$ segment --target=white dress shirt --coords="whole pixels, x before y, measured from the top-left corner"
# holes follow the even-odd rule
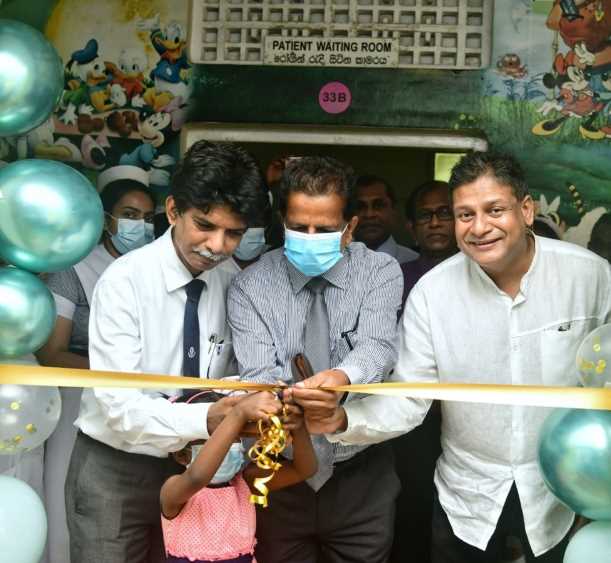
[[[91,369],[163,374],[181,376],[183,360],[183,324],[186,295],[184,287],[193,277],[177,256],[169,229],[161,238],[114,261],[103,274],[94,290],[89,325],[89,357]],[[75,423],[85,434],[115,448],[128,452],[162,457],[185,446],[189,441],[208,437],[206,420],[209,404],[174,404],[161,395],[176,394],[181,384],[177,377],[177,389],[149,390],[109,388],[86,389],[83,394],[79,416]],[[229,329],[226,322],[226,293],[233,274],[221,264],[213,269],[198,275],[206,284],[199,303],[198,313],[200,324],[200,377],[220,378],[237,372]]]
[[[417,382],[516,384],[571,386],[577,385],[576,355],[579,344],[592,329],[611,320],[611,277],[608,263],[585,249],[565,242],[537,237],[535,255],[529,270],[522,280],[519,293],[513,300],[498,288],[476,263],[461,253],[445,261],[422,277],[410,294],[402,321],[398,362],[391,380]],[[494,531],[510,488],[515,480],[519,494],[529,541],[536,557],[547,551],[562,539],[573,523],[573,513],[552,496],[542,480],[537,463],[537,442],[540,428],[550,409],[531,407],[442,402],[442,453],[437,464],[435,480],[440,502],[448,517],[455,535],[483,551]],[[349,425],[346,432],[329,436],[330,440],[348,444],[359,444],[383,441],[404,433],[421,423],[431,401],[376,396],[370,396],[363,400],[345,404]]]
[[[420,254],[406,246],[399,245],[392,235],[386,240],[375,250],[378,252],[383,252],[393,257],[401,264],[412,261],[418,258]]]

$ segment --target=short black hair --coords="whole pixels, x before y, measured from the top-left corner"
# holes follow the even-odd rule
[[[435,180],[431,180],[417,186],[410,194],[406,202],[405,210],[405,214],[407,218],[413,221],[415,218],[416,208],[421,197],[426,194],[438,189],[446,189],[449,195],[449,187],[447,182]]]
[[[499,183],[510,187],[515,197],[520,201],[530,194],[523,170],[517,160],[509,155],[500,153],[475,151],[467,154],[453,167],[449,183],[450,192],[464,185],[471,183],[484,176],[493,176]]]
[[[345,219],[349,220],[354,216],[355,204],[355,177],[353,169],[348,165],[330,157],[316,156],[306,156],[289,162],[284,171],[280,183],[280,209],[282,216],[286,214],[288,198],[291,193],[303,193],[310,196],[337,194],[345,200],[343,215]]]
[[[549,224],[546,220],[539,216],[535,216],[532,227],[531,227],[533,231],[536,235],[544,237],[553,239],[560,240],[558,234]]]
[[[193,144],[179,163],[172,177],[170,194],[174,199],[177,211],[182,214],[193,207],[206,213],[215,205],[227,206],[250,226],[261,224],[267,201],[267,192],[260,169],[256,161],[245,149],[230,143],[215,143],[202,140]]]
[[[150,188],[134,180],[128,179],[121,179],[109,183],[105,186],[100,195],[104,212],[111,214],[114,207],[126,194],[133,192],[140,192],[146,195],[151,201],[154,207],[156,202]]]
[[[611,213],[607,212],[601,216],[595,224],[592,230],[590,240],[587,247],[592,251],[608,260],[611,260]]]
[[[385,189],[387,197],[391,200],[393,206],[395,205],[397,200],[395,191],[391,184],[386,180],[379,176],[371,174],[365,174],[358,177],[355,184],[355,191],[357,195],[360,188],[368,186],[379,183],[383,185]]]

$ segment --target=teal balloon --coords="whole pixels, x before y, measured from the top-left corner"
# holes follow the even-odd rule
[[[611,560],[611,522],[593,522],[580,529],[570,541],[565,552],[563,563],[609,563]]]
[[[0,268],[0,357],[19,357],[37,350],[47,341],[53,329],[56,318],[56,309],[53,297],[43,282],[31,273],[11,267]]]
[[[64,76],[62,60],[55,49],[41,32],[30,26],[15,20],[0,19],[0,137],[21,135],[43,123],[52,113],[60,98],[63,90]]]
[[[575,512],[593,520],[611,520],[611,411],[571,409],[559,409],[552,412],[542,426],[539,442],[538,455],[541,472],[548,487],[555,496]]]
[[[38,159],[16,161],[0,169],[0,256],[7,262],[33,272],[51,272],[63,270],[83,259],[99,241],[103,226],[103,209],[99,195],[87,178],[73,168],[60,162]]]
[[[18,479],[4,475],[0,475],[0,553],[2,561],[8,563],[38,563],[43,553],[47,534],[47,519],[44,506],[38,495],[28,484]]]

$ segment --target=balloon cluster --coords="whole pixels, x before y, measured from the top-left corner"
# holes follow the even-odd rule
[[[559,409],[552,412],[542,427],[539,442],[539,465],[544,479],[551,492],[574,512],[594,521],[579,530],[571,540],[564,557],[564,563],[608,563],[611,559],[611,411],[601,410]],[[611,324],[600,326],[586,337],[580,346],[577,356],[577,367],[581,383],[588,387],[611,387]]]
[[[36,350],[46,342],[54,327],[56,312],[53,296],[36,274],[66,269],[86,256],[99,240],[103,225],[103,208],[97,192],[88,180],[76,170],[59,162],[40,160],[22,160],[0,168],[0,264],[7,263],[0,270],[0,359],[13,361]],[[23,135],[47,120],[60,99],[64,84],[63,64],[55,49],[38,30],[19,22],[0,18],[0,137]],[[0,454],[17,456],[42,444],[55,428],[60,414],[61,403],[58,388],[0,385]],[[29,563],[39,560],[44,548],[47,524],[44,508],[34,491],[16,479],[0,476],[0,550],[7,561]]]

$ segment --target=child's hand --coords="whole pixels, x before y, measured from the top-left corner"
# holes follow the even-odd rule
[[[283,428],[288,431],[292,432],[299,429],[303,426],[304,422],[303,411],[297,404],[285,403],[283,412],[285,413],[282,418]]]
[[[234,407],[243,418],[245,423],[247,421],[267,420],[270,415],[279,413],[282,408],[282,404],[275,394],[269,391],[263,391],[250,394],[241,399]]]

